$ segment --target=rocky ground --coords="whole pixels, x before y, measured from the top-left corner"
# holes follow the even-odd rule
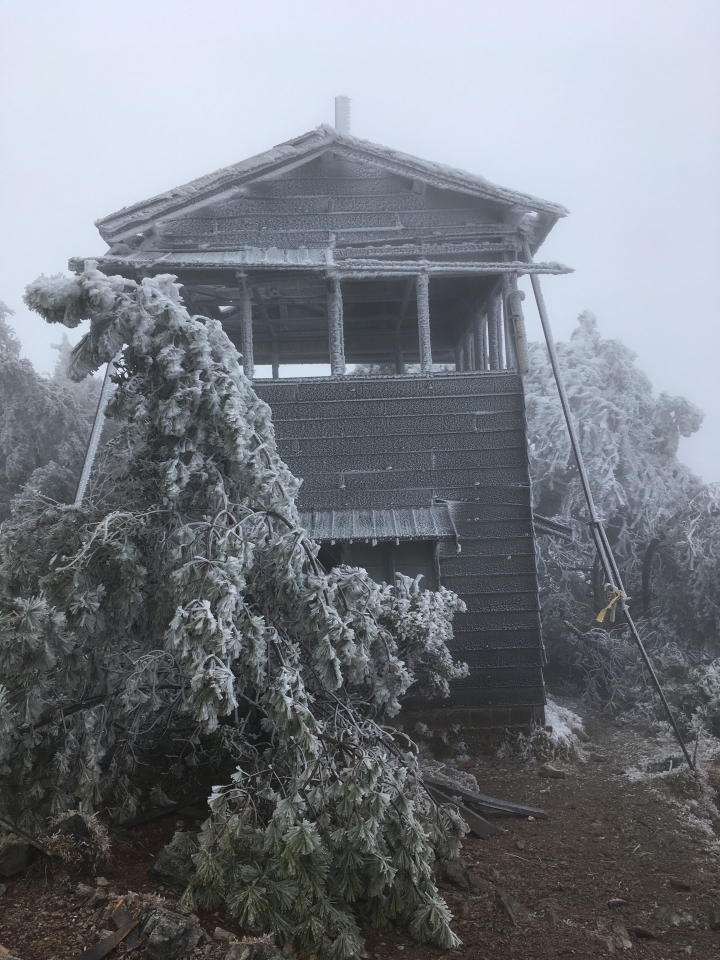
[[[450,953],[415,943],[402,930],[380,935],[367,931],[366,956],[374,960],[409,957],[425,960],[454,957],[466,960],[540,960],[557,957],[593,958],[617,954],[657,960],[690,956],[706,960],[720,956],[720,850],[718,813],[711,801],[715,787],[720,784],[720,763],[707,753],[699,783],[669,759],[677,753],[670,742],[656,740],[645,730],[613,724],[587,709],[570,704],[583,715],[588,741],[582,744],[583,758],[556,756],[547,771],[547,743],[504,746],[500,758],[468,730],[457,730],[446,742],[436,738],[427,744],[437,758],[475,776],[482,792],[546,809],[549,820],[496,819],[497,835],[486,841],[469,836],[464,845],[461,864],[445,869],[442,882],[463,946]],[[261,960],[281,956],[266,945],[243,942],[243,931],[220,915],[189,916],[178,912],[178,892],[148,871],[178,825],[175,817],[143,826],[114,838],[112,862],[97,881],[67,884],[44,874],[41,861],[0,883],[0,956],[31,960],[73,960],[86,948],[117,930],[112,911],[122,897],[131,917],[140,920],[140,947],[129,955],[154,960],[206,957],[212,960]],[[124,941],[108,954],[111,959],[125,954]]]

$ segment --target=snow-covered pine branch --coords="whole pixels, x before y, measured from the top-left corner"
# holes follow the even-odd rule
[[[27,288],[26,303],[49,321],[72,326],[87,318],[91,328],[72,353],[71,374],[80,379],[121,353],[108,414],[120,428],[101,456],[93,495],[78,509],[35,498],[22,503],[0,537],[0,728],[1,808],[24,823],[81,803],[86,811],[109,805],[119,819],[130,814],[148,790],[143,764],[152,763],[155,785],[189,778],[198,763],[213,770],[212,812],[199,839],[197,876],[187,896],[193,903],[223,907],[249,928],[293,939],[320,956],[355,957],[362,948],[354,901],[377,923],[406,922],[416,937],[451,947],[450,915],[431,878],[434,858],[456,854],[465,827],[449,808],[437,808],[422,787],[414,746],[386,724],[410,688],[442,695],[465,668],[454,664],[448,650],[452,617],[464,605],[450,591],[422,592],[417,583],[400,577],[395,589],[374,583],[362,569],[321,569],[317,547],[299,525],[295,502],[299,483],[278,456],[269,407],[257,397],[218,321],[190,318],[170,275],[135,282],[101,274],[90,261],[81,277],[41,278]]]

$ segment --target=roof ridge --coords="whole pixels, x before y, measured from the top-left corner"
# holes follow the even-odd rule
[[[567,215],[567,209],[561,205],[497,185],[479,175],[457,168],[420,158],[349,134],[341,134],[330,125],[322,124],[314,129],[263,152],[194,179],[183,185],[123,208],[94,222],[104,239],[117,239],[142,228],[156,219],[227,193],[248,183],[303,163],[333,146],[334,152],[350,157],[354,155],[383,166],[399,174],[442,189],[450,189],[507,204],[538,209],[557,218]]]

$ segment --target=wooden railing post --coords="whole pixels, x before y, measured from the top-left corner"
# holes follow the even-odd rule
[[[488,309],[488,335],[489,357],[489,369],[494,371],[500,369],[500,336],[501,314],[501,294],[496,294],[493,298]]]
[[[509,317],[513,333],[518,372],[523,375],[529,371],[529,362],[527,344],[527,337],[521,303],[525,298],[524,292],[518,289],[517,274],[511,274],[509,278],[509,293],[507,299]]]
[[[503,273],[502,282],[502,324],[504,339],[504,349],[505,361],[504,368],[508,370],[518,370],[517,355],[514,338],[513,322],[510,310],[510,300],[512,289],[509,275]]]
[[[432,366],[431,335],[430,326],[429,283],[429,275],[424,271],[418,275],[416,283],[418,327],[421,372],[431,372]]]
[[[483,370],[486,368],[485,333],[485,321],[484,316],[480,310],[476,308],[473,323],[473,329],[476,365],[476,369]]]
[[[330,289],[328,297],[329,335],[331,376],[341,376],[345,374],[345,360],[342,298],[341,283],[338,277],[330,277]]]
[[[469,328],[464,335],[465,370],[472,371],[477,369],[476,359],[474,355],[474,344],[473,331]]]
[[[252,307],[250,291],[245,276],[238,274],[241,297],[241,350],[244,373],[249,380],[254,378],[254,364],[252,318]]]

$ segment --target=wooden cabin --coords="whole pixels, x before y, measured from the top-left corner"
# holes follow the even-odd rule
[[[524,331],[516,278],[522,273],[567,273],[560,264],[531,262],[521,254],[526,241],[533,256],[565,208],[491,183],[481,177],[416,158],[322,126],[294,140],[100,220],[96,224],[111,250],[97,259],[102,270],[138,279],[163,272],[178,275],[191,313],[218,318],[242,355],[245,372],[271,407],[280,453],[302,482],[299,504],[305,525],[321,546],[324,562],[363,565],[375,579],[393,582],[395,571],[422,576],[426,586],[445,585],[463,597],[468,611],[455,619],[454,654],[470,664],[470,676],[453,688],[451,705],[498,724],[519,723],[543,716],[542,652],[523,391]]]

